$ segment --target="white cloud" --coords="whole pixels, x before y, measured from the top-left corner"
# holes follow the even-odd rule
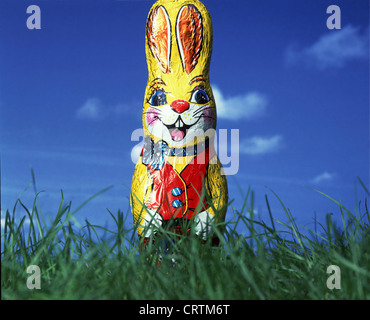
[[[330,181],[334,179],[335,175],[336,174],[330,173],[329,174],[326,170],[325,172],[317,176],[310,181],[313,183],[322,183],[320,182]]]
[[[217,117],[232,120],[237,120],[242,118],[247,119],[251,119],[262,115],[265,111],[267,103],[267,100],[265,96],[261,94],[256,92],[252,92],[241,95],[230,97],[225,97],[217,86],[213,85],[213,92],[216,104],[217,112]]]
[[[361,33],[359,28],[350,25],[338,30],[332,30],[321,36],[316,42],[309,46],[304,48],[299,48],[292,46],[289,47],[286,52],[286,59],[287,63],[292,65],[304,63],[307,66],[314,66],[320,69],[324,69],[332,67],[343,67],[348,62],[357,59],[368,59],[369,33],[369,29],[367,29]]]
[[[76,117],[79,119],[98,121],[106,118],[109,116],[119,116],[126,115],[132,110],[132,106],[136,106],[137,104],[128,105],[130,104],[119,103],[113,106],[108,106],[99,99],[94,97],[87,99],[85,103],[76,111]]]
[[[277,152],[283,145],[283,137],[280,135],[274,135],[274,136],[267,138],[259,136],[255,136],[250,138],[245,139],[240,142],[240,152],[245,154],[254,155],[270,153]]]
[[[80,119],[95,120],[101,120],[104,116],[103,106],[100,100],[96,98],[90,98],[77,110],[76,117]]]

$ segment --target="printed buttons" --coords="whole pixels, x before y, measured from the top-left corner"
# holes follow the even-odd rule
[[[172,189],[171,194],[172,192],[172,195],[176,197],[181,195],[183,192],[183,190],[182,189],[177,187],[177,188]]]
[[[172,203],[172,207],[177,208],[181,208],[183,206],[183,202],[179,200],[174,200]]]

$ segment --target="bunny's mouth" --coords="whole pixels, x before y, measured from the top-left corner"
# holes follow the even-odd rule
[[[181,141],[185,136],[187,132],[187,130],[193,125],[186,125],[182,120],[180,116],[179,116],[175,122],[176,123],[174,123],[170,125],[165,125],[168,129],[173,141]]]

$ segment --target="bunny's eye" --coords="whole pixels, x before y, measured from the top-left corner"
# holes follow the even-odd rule
[[[154,92],[149,100],[149,103],[153,106],[160,106],[166,104],[167,102],[166,96],[165,92],[161,90],[158,90]]]
[[[192,94],[190,101],[191,102],[199,104],[204,104],[210,101],[210,99],[208,95],[204,89],[196,89]]]

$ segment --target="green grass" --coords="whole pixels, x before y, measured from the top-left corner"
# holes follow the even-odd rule
[[[164,232],[142,254],[138,254],[140,243],[133,227],[129,229],[125,228],[125,219],[131,216],[130,212],[113,214],[108,212],[115,224],[114,230],[92,225],[86,219],[84,227],[79,227],[74,218],[75,213],[83,209],[84,203],[73,211],[70,203],[65,203],[62,192],[59,208],[52,222],[46,223],[40,213],[37,194],[31,211],[19,199],[12,211],[7,209],[1,235],[2,246],[1,259],[1,299],[217,299],[370,299],[370,260],[369,211],[367,206],[368,191],[360,181],[367,194],[364,204],[353,213],[330,197],[323,195],[338,205],[337,213],[342,219],[342,227],[335,226],[329,214],[320,234],[307,230],[301,230],[296,224],[292,214],[276,195],[272,195],[280,202],[287,218],[287,223],[274,219],[266,196],[266,206],[271,220],[268,224],[253,217],[254,202],[252,192],[248,193],[242,208],[238,210],[229,205],[228,214],[233,217],[231,222],[225,224],[219,247],[212,247],[207,241],[204,245],[194,236],[178,238],[175,243],[171,242],[172,234]],[[39,265],[41,272],[41,289],[28,290],[26,283],[31,274],[26,273],[28,265]],[[341,271],[341,289],[328,289],[326,283],[329,276],[326,272],[329,265],[338,265]],[[14,218],[18,206],[25,212],[21,220]],[[173,243],[169,255],[163,247],[163,243]],[[248,237],[236,230],[248,230]],[[87,202],[100,195],[104,190],[90,198]],[[25,220],[30,221],[25,228]]]

